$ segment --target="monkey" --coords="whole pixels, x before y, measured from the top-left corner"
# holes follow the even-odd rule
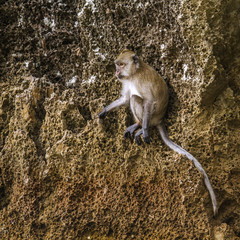
[[[104,119],[108,113],[121,107],[122,106],[126,106],[130,107],[132,113],[136,123],[128,127],[124,133],[124,137],[135,141],[139,146],[142,142],[142,138],[145,143],[150,144],[150,139],[149,128],[153,126],[157,128],[164,143],[170,148],[179,154],[185,155],[190,160],[203,176],[205,184],[209,192],[212,203],[214,216],[216,216],[218,212],[216,197],[207,174],[206,173],[202,166],[196,158],[169,138],[164,122],[164,118],[166,113],[169,98],[168,87],[163,78],[149,65],[140,58],[131,50],[125,49],[120,54],[114,62],[116,67],[116,76],[122,84],[121,96],[116,100],[102,110],[98,115],[99,119]],[[135,135],[134,134],[136,130],[138,130]]]

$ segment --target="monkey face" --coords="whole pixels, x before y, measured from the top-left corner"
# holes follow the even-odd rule
[[[126,64],[122,62],[120,63],[116,63],[116,73],[115,75],[120,79],[128,77],[128,75],[126,69]]]
[[[138,59],[134,52],[128,50],[124,50],[118,57],[115,61],[116,69],[116,76],[120,79],[126,78],[126,79],[130,78],[134,73],[135,75],[138,65]]]

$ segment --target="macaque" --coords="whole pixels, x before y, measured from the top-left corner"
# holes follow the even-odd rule
[[[218,212],[217,201],[212,186],[206,173],[197,159],[184,149],[169,139],[163,120],[167,109],[169,95],[168,92],[168,88],[166,83],[160,75],[151,67],[142,60],[132,51],[126,49],[122,51],[115,61],[116,69],[116,76],[122,84],[121,97],[116,100],[104,108],[98,115],[99,119],[104,119],[107,113],[117,109],[122,106],[129,106],[135,119],[135,124],[128,127],[124,133],[125,138],[135,139],[135,141],[139,146],[142,142],[142,138],[145,143],[149,144],[150,140],[149,127],[157,127],[160,133],[162,139],[165,144],[177,153],[185,155],[188,159],[192,161],[195,166],[203,175],[205,184],[209,192],[212,201],[214,216],[216,216]],[[134,134],[137,129],[139,130]]]

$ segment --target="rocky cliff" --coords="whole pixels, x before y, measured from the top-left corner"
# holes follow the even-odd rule
[[[31,1],[3,0],[0,7],[0,181],[0,239],[218,239],[240,239],[240,168],[239,164],[240,144],[240,76],[240,29],[240,5],[238,0],[221,0],[142,1],[84,0],[80,1],[58,0],[35,0]],[[103,122],[98,120],[97,114],[105,106],[118,97],[121,85],[114,76],[114,59],[124,47],[133,50],[158,71],[165,78],[170,90],[170,102],[166,119],[170,137],[195,156],[205,168],[216,194],[219,206],[219,215],[213,219],[211,201],[201,176],[191,162],[167,148],[160,139],[156,129],[151,129],[152,141],[150,145],[139,146],[124,139],[123,132],[133,121],[129,109],[123,109],[109,115]]]

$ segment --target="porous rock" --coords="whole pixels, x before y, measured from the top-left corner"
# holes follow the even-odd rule
[[[0,239],[218,239],[240,239],[240,197],[239,136],[240,132],[239,33],[240,5],[237,0],[225,1],[213,0],[151,1],[109,1],[105,0],[63,1],[30,1],[8,0],[0,5],[0,64],[1,68],[0,83],[1,90],[0,107]],[[133,50],[162,75],[169,86],[170,100],[166,121],[170,137],[195,156],[203,166],[208,174],[218,200],[219,214],[214,219],[210,198],[201,176],[190,161],[163,146],[156,129],[151,130],[152,141],[150,145],[139,146],[123,138],[123,132],[133,121],[128,108],[110,114],[103,122],[96,118],[101,109],[119,96],[121,86],[114,76],[114,59],[124,47]]]

